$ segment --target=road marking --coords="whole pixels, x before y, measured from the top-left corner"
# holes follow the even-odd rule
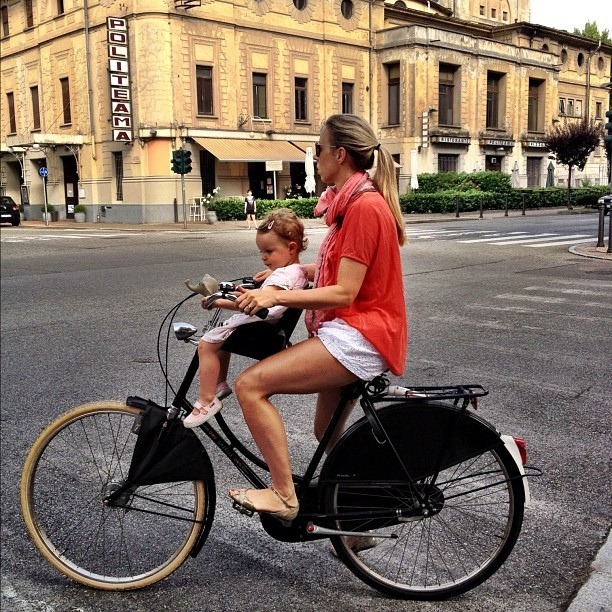
[[[544,244],[528,244],[524,246],[534,248],[548,247],[553,246],[557,246],[577,244],[589,242],[593,242],[597,238],[594,236],[590,237],[576,240],[577,239],[570,239],[566,237],[562,240]]]
[[[552,233],[544,233],[528,235],[528,232],[513,232],[514,236],[508,234],[495,238],[482,238],[466,240],[459,240],[458,242],[467,244],[472,243],[491,242],[489,243],[499,242],[503,244],[505,243],[501,241],[508,241],[507,244],[513,244],[520,243],[521,241],[525,242],[536,239],[539,237],[548,237],[546,239],[550,239],[551,236],[558,236],[558,234]]]

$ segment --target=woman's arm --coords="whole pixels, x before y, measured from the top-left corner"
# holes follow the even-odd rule
[[[367,266],[350,258],[342,258],[339,267],[337,284],[329,286],[311,289],[306,291],[298,290],[288,291],[284,290],[263,292],[255,290],[241,290],[241,294],[235,303],[239,310],[244,311],[247,306],[253,306],[247,314],[253,314],[262,308],[270,308],[277,305],[314,310],[347,307],[353,302],[360,290],[367,271]]]

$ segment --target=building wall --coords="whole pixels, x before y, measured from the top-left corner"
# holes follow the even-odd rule
[[[297,10],[292,0],[202,1],[201,6],[186,10],[155,0],[128,0],[120,4],[106,0],[88,0],[86,13],[80,1],[64,0],[65,14],[56,15],[56,4],[34,1],[34,27],[26,28],[22,3],[8,3],[10,34],[2,39],[0,99],[2,103],[2,190],[18,199],[22,162],[25,183],[30,187],[31,216],[39,216],[44,190],[38,170],[43,163],[49,170],[47,193],[49,202],[58,205],[61,217],[70,216],[63,157],[78,163],[78,202],[88,205],[89,218],[120,222],[162,222],[182,214],[180,176],[169,171],[172,151],[182,145],[193,152],[193,172],[184,177],[187,199],[202,195],[197,138],[238,138],[262,141],[316,142],[324,118],[341,110],[342,80],[353,83],[354,111],[370,120],[383,143],[400,161],[400,191],[407,191],[412,172],[438,172],[441,155],[458,155],[458,171],[483,170],[493,157],[506,174],[518,165],[521,184],[527,184],[527,165],[540,158],[540,184],[546,179],[547,152],[541,143],[556,121],[577,121],[577,105],[594,117],[596,107],[607,111],[608,95],[599,85],[610,80],[612,48],[570,34],[528,24],[529,0],[461,0],[354,3],[351,17],[342,16],[340,0],[309,0],[304,11]],[[129,36],[132,137],[128,142],[112,140],[107,17],[127,18]],[[215,162],[215,181],[224,196],[243,194],[250,185],[247,162]],[[451,126],[440,123],[439,64],[455,66],[456,119]],[[213,115],[197,115],[195,66],[210,66],[213,71]],[[500,99],[501,117],[498,129],[486,128],[487,73],[504,74]],[[388,125],[388,64],[400,64],[401,96],[399,125]],[[252,75],[256,70],[268,74],[268,119],[253,118]],[[531,133],[527,128],[529,79],[541,79],[540,126]],[[294,120],[294,78],[308,79],[308,121]],[[578,176],[600,182],[605,161],[601,147]],[[60,82],[66,77],[70,84],[70,122],[65,121]],[[31,88],[39,87],[41,126],[34,127]],[[287,160],[277,174],[279,193],[291,183]],[[11,131],[7,96],[14,94],[16,131]],[[573,101],[574,115],[560,114],[560,99]],[[416,166],[411,168],[411,150],[417,149]],[[567,171],[559,167],[556,177],[562,182]]]

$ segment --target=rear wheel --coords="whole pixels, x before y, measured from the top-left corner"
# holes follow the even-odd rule
[[[401,477],[400,459],[395,459],[395,469],[389,456],[377,462],[370,457],[367,476],[359,475],[359,469],[345,479],[346,467],[336,471],[332,465],[325,473],[330,475],[326,489],[326,509],[329,514],[342,513],[333,526],[340,530],[364,532],[377,538],[377,545],[356,553],[354,545],[373,543],[361,538],[333,537],[332,542],[339,556],[355,575],[374,588],[397,597],[428,600],[449,598],[470,590],[491,576],[509,556],[519,534],[523,517],[524,489],[517,465],[502,444],[444,465],[433,483],[431,474],[420,478],[414,485]],[[367,441],[377,446],[368,423],[363,421],[361,436],[349,436],[333,456],[340,466],[349,463],[348,457],[368,456]],[[424,474],[423,459],[415,460],[414,455],[403,443],[405,433],[397,420],[392,420],[394,428],[385,428],[396,446],[400,458],[410,473]],[[429,444],[427,436],[420,432],[420,448],[427,449]],[[426,508],[420,505],[424,496]],[[384,411],[380,420],[385,423]]]
[[[47,427],[35,442],[26,459],[22,475],[21,488],[22,511],[29,534],[42,555],[60,572],[87,586],[110,590],[124,590],[145,587],[166,577],[184,563],[205,524],[213,518],[206,505],[207,496],[214,495],[214,483],[201,481],[164,483],[130,489],[112,505],[103,504],[103,499],[127,477],[137,436],[131,430],[141,410],[120,403],[106,402],[85,405],[67,412]]]

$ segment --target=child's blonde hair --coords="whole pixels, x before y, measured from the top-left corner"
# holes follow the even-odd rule
[[[264,234],[272,231],[277,234],[280,238],[289,242],[295,242],[297,246],[297,253],[303,251],[307,248],[308,240],[305,234],[305,229],[302,222],[293,211],[287,208],[283,208],[269,212],[265,219],[261,222],[257,229],[257,234]]]

